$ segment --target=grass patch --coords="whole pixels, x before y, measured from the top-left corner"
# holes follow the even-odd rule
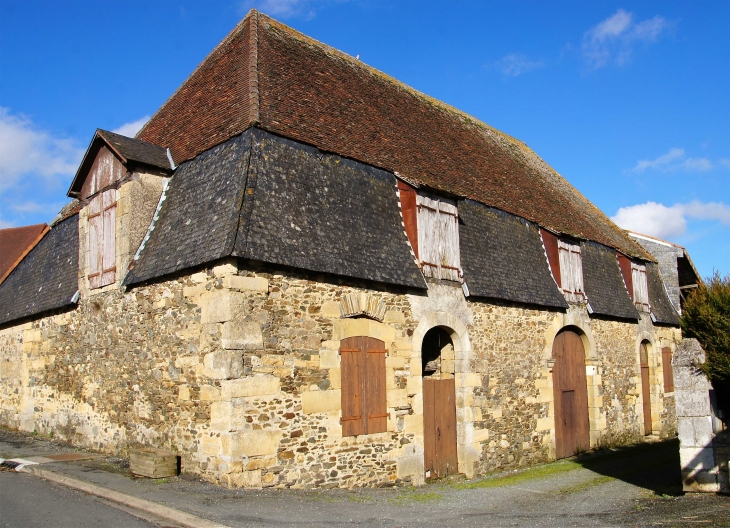
[[[452,488],[457,490],[486,488],[508,486],[517,484],[534,479],[549,477],[566,473],[584,467],[580,464],[573,461],[563,461],[523,470],[517,473],[503,475],[499,475],[475,481],[459,483],[451,485]]]
[[[444,497],[441,493],[433,492],[405,491],[407,492],[401,492],[397,497],[389,498],[388,501],[393,504],[402,505],[416,503],[426,503],[440,500]]]
[[[577,484],[570,486],[563,487],[558,489],[557,492],[561,494],[568,494],[582,492],[587,490],[610,482],[616,480],[614,477],[608,476],[599,476],[588,481]]]

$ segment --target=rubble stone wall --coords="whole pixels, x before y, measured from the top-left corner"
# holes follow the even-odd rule
[[[52,435],[104,452],[125,454],[130,447],[151,446],[174,450],[182,456],[183,470],[228,486],[268,487],[351,487],[423,482],[423,408],[420,346],[425,332],[437,325],[448,329],[454,341],[453,355],[442,360],[453,363],[456,391],[459,470],[470,477],[554,459],[554,419],[551,356],[552,338],[567,325],[585,335],[592,447],[639,440],[642,424],[637,346],[647,332],[656,350],[677,338],[678,330],[589,318],[584,307],[572,306],[566,314],[506,303],[465,300],[460,288],[432,283],[428,293],[390,289],[347,280],[244,263],[231,259],[194,273],[124,291],[113,288],[83,293],[77,309],[0,331],[0,425]],[[363,334],[384,341],[386,349],[387,432],[342,438],[339,340]],[[676,429],[673,413],[656,375],[661,376],[661,353],[654,353],[654,393],[658,404],[656,431]],[[341,299],[352,295],[368,297],[363,306],[384,305],[382,322],[370,317],[342,317]]]

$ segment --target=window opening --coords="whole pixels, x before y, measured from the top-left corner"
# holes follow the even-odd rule
[[[445,199],[428,197],[417,194],[418,244],[418,253],[422,269],[425,276],[445,280],[460,281],[462,276],[460,265],[458,221],[458,210],[455,203]]]

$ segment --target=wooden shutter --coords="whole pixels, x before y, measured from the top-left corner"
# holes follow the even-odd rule
[[[632,277],[631,264],[632,264],[630,259],[621,253],[617,253],[618,263],[628,292],[633,302],[634,299],[634,294]]]
[[[351,436],[387,431],[387,416],[385,365],[386,352],[384,342],[373,338],[358,336],[342,340],[340,349],[341,359],[341,368],[342,436]]]
[[[90,288],[97,288],[101,286],[103,247],[102,249],[103,234],[102,195],[98,195],[89,202],[88,209],[88,276]]]
[[[341,361],[341,391],[342,413],[341,419],[343,436],[355,436],[366,433],[366,418],[364,410],[364,403],[365,382],[364,375],[366,367],[365,363],[361,337],[353,337],[342,340],[340,349]]]
[[[102,194],[103,213],[103,232],[102,255],[102,273],[101,284],[102,286],[114,283],[116,278],[116,191],[112,189],[107,191]]]
[[[440,238],[439,215],[439,208],[438,201],[421,195],[417,195],[418,214],[417,217],[418,225],[417,229],[418,233],[419,259],[421,263],[423,272],[426,277],[440,278],[439,269]]]
[[[574,302],[579,302],[583,300],[583,292],[584,292],[581,254],[579,245],[568,243],[562,240],[558,240],[559,257],[561,274],[561,286],[568,299]]]
[[[415,189],[404,182],[398,180],[398,186],[401,204],[401,208],[405,230],[414,252],[417,259],[419,258],[419,252],[417,222],[417,217],[418,213],[416,195]]]
[[[460,281],[460,262],[458,220],[458,210],[455,204],[442,199],[434,199],[425,196],[417,195],[418,215],[417,214],[418,225],[417,230],[418,234],[419,258],[424,276],[455,281]]]
[[[662,364],[663,368],[664,390],[665,393],[674,392],[673,378],[672,357],[672,350],[668,347],[664,347],[662,350]]]
[[[558,287],[561,287],[560,266],[558,243],[558,238],[552,233],[541,228],[540,231],[551,271]]]
[[[387,431],[387,408],[386,397],[385,360],[386,352],[383,341],[367,337],[364,340],[367,362],[365,406],[367,414],[366,430],[368,434]]]
[[[634,295],[633,299],[635,304],[640,310],[648,312],[649,308],[648,288],[646,274],[645,266],[632,263],[631,268],[632,279]]]
[[[460,280],[459,272],[460,268],[459,242],[458,219],[458,211],[456,205],[442,200],[439,203],[439,216],[438,214],[441,247],[439,257],[440,275],[441,279],[456,281]]]

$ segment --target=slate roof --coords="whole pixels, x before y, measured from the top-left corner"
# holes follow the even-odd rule
[[[646,263],[646,272],[650,307],[657,323],[675,326],[679,326],[679,317],[668,296],[663,282],[661,278],[658,265],[654,263]]]
[[[581,250],[585,292],[593,313],[603,315],[625,319],[638,320],[639,315],[627,290],[619,267],[616,252],[612,249],[590,242],[581,242]]]
[[[149,239],[133,267],[124,280],[124,284],[134,284],[206,263],[232,254],[246,180],[251,146],[251,131],[222,144],[179,166],[169,182],[162,208]]]
[[[48,228],[47,223],[4,229],[0,230],[0,284],[22,259],[41,239]]]
[[[459,233],[461,252],[461,262],[465,279],[471,296],[494,298],[558,308],[568,307],[551,274],[538,228],[533,224],[515,216],[470,200],[465,200],[458,203],[460,222]]]
[[[305,36],[253,10],[204,61],[140,131],[137,138],[170,148],[176,161],[187,160],[253,126],[404,176],[408,181],[470,199],[511,213],[560,233],[601,243],[628,255],[650,261],[654,259],[522,142],[510,137],[468,115],[415,90],[345,54]]]
[[[149,239],[133,268],[125,280],[125,284],[134,284],[230,255],[299,268],[424,289],[426,285],[413,257],[401,221],[396,190],[396,179],[392,174],[254,129],[250,130],[180,166],[171,181],[162,210]]]
[[[72,298],[78,289],[78,215],[74,215],[55,225],[20,263],[0,286],[0,325],[26,317],[73,304]]]
[[[124,164],[130,166],[141,165],[155,168],[169,174],[172,170],[166,148],[142,140],[131,138],[109,131],[97,129],[79,167],[68,192],[68,196],[74,196],[80,191],[83,184],[83,178],[93,163],[99,148],[102,142],[106,144],[120,159]]]

